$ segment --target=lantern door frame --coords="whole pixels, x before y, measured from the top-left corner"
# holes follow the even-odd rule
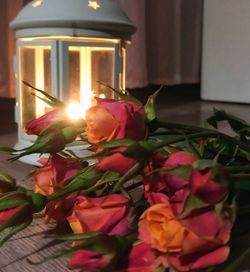
[[[27,47],[40,47],[38,46],[50,47],[50,51],[51,57],[50,56],[51,74],[51,87],[50,85],[52,95],[57,97],[58,95],[59,86],[57,78],[53,76],[59,73],[58,60],[57,62],[58,49],[58,45],[57,41],[53,40],[49,41],[23,41],[19,40],[17,43],[17,54],[15,60],[16,65],[14,65],[15,69],[16,83],[16,99],[15,116],[15,120],[18,125],[18,140],[22,142],[21,146],[23,146],[23,141],[28,143],[24,143],[25,147],[26,146],[30,145],[30,142],[34,142],[37,136],[32,135],[28,135],[24,133],[23,129],[22,110],[23,105],[22,104],[22,82],[21,75],[22,71],[21,64],[21,49]],[[31,95],[29,92],[27,95]]]
[[[15,147],[18,149],[26,147],[36,140],[36,136],[28,135],[23,131],[22,108],[22,86],[21,77],[22,73],[21,60],[21,49],[27,47],[33,47],[35,48],[41,46],[46,47],[50,47],[51,82],[51,94],[63,101],[67,101],[69,93],[69,46],[81,47],[109,48],[113,50],[113,63],[114,67],[113,76],[113,87],[117,90],[125,89],[125,46],[122,40],[86,38],[83,37],[74,39],[74,37],[52,37],[39,37],[37,38],[31,38],[19,39],[17,42],[17,54],[14,60],[14,64],[16,77],[16,97],[15,120],[18,125],[18,142]]]

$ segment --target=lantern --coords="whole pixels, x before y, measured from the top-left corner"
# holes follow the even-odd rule
[[[17,56],[14,58],[17,90],[16,99],[16,121],[18,125],[18,142],[15,148],[20,149],[30,145],[34,138],[25,134],[24,128],[27,122],[44,114],[49,110],[47,105],[40,99],[35,96],[30,95],[30,89],[21,82],[26,81],[37,88],[43,90],[65,102],[68,106],[68,113],[73,118],[79,115],[83,116],[87,108],[91,106],[93,97],[112,98],[114,93],[104,85],[108,85],[116,89],[125,89],[125,46],[130,40],[132,35],[135,31],[135,27],[128,18],[115,3],[110,0],[35,0],[24,7],[11,24],[12,28],[16,31],[17,41]]]

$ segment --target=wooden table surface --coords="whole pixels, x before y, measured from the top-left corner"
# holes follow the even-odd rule
[[[46,249],[44,252],[40,251],[39,253],[33,254],[40,248],[50,241],[43,238],[43,232],[50,227],[44,224],[44,218],[40,219],[35,219],[33,224],[25,230],[15,236],[0,249],[0,272],[41,272],[64,271],[69,271],[66,267],[66,261],[62,259],[46,262],[40,265],[32,265],[27,260],[28,258],[33,261],[39,261],[43,257],[50,256],[56,249]],[[8,173],[16,179],[18,183],[30,189],[31,186],[30,182],[25,179],[26,175],[35,167],[19,162],[19,161],[11,163],[6,160],[10,157],[6,154],[2,152],[0,154],[0,170]],[[0,146],[13,146],[16,142],[16,133],[0,134]]]

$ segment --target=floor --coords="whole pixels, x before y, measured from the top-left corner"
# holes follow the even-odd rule
[[[192,125],[202,125],[204,121],[212,112],[214,108],[223,109],[244,119],[250,122],[250,105],[244,105],[224,103],[208,102],[201,102],[199,96],[199,85],[187,85],[178,87],[164,87],[159,96],[156,103],[158,116],[161,119],[171,122],[179,122]],[[60,271],[69,271],[64,267],[64,262],[58,261],[55,263],[48,263],[38,266],[31,266],[27,261],[27,256],[39,249],[44,244],[41,233],[44,229],[41,219],[37,219],[34,226],[29,228],[23,233],[18,235],[0,250],[0,272],[21,272],[25,271],[35,272]],[[0,99],[0,146],[12,146],[17,142],[16,125],[14,121],[14,107],[15,101],[7,99]],[[24,180],[27,174],[33,167],[19,162],[11,163],[5,161],[9,156],[1,152],[0,157],[0,169],[7,172],[15,177],[23,185],[30,187],[30,184]],[[155,86],[148,87],[150,88],[131,91],[141,101],[145,102],[148,95],[152,94],[159,87]],[[249,268],[248,264],[243,264],[243,269]],[[36,243],[38,236],[39,244]],[[36,254],[32,257],[37,258]],[[226,130],[225,126],[223,129]]]

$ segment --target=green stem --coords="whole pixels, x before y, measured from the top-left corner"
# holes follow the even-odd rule
[[[189,139],[202,138],[206,136],[215,137],[217,136],[216,132],[212,131],[205,131],[203,132],[191,134],[187,136],[177,136],[174,138],[163,141],[159,141],[158,143],[154,144],[153,145],[155,150],[156,150],[165,146],[173,144],[184,141],[188,138]]]
[[[121,190],[121,188],[124,184],[125,183],[138,175],[144,167],[144,163],[136,163],[125,175],[121,177],[121,179],[117,182],[112,191],[112,193],[115,193]]]
[[[189,126],[180,124],[158,121],[157,126],[158,124],[158,128],[178,129],[186,130],[189,131],[203,134],[204,132],[204,136],[213,136],[209,134],[210,133],[214,135],[214,136],[218,136],[229,142],[230,142],[238,146],[242,149],[248,152],[250,152],[250,145],[247,144],[228,135],[213,129],[209,129],[193,126]],[[193,134],[192,134],[187,137],[191,138]],[[205,134],[208,133],[208,134],[209,135]]]
[[[197,132],[207,130],[207,129],[195,126],[179,124],[177,123],[171,123],[165,122],[158,120],[157,123],[158,128],[175,129],[187,130],[188,131]]]

